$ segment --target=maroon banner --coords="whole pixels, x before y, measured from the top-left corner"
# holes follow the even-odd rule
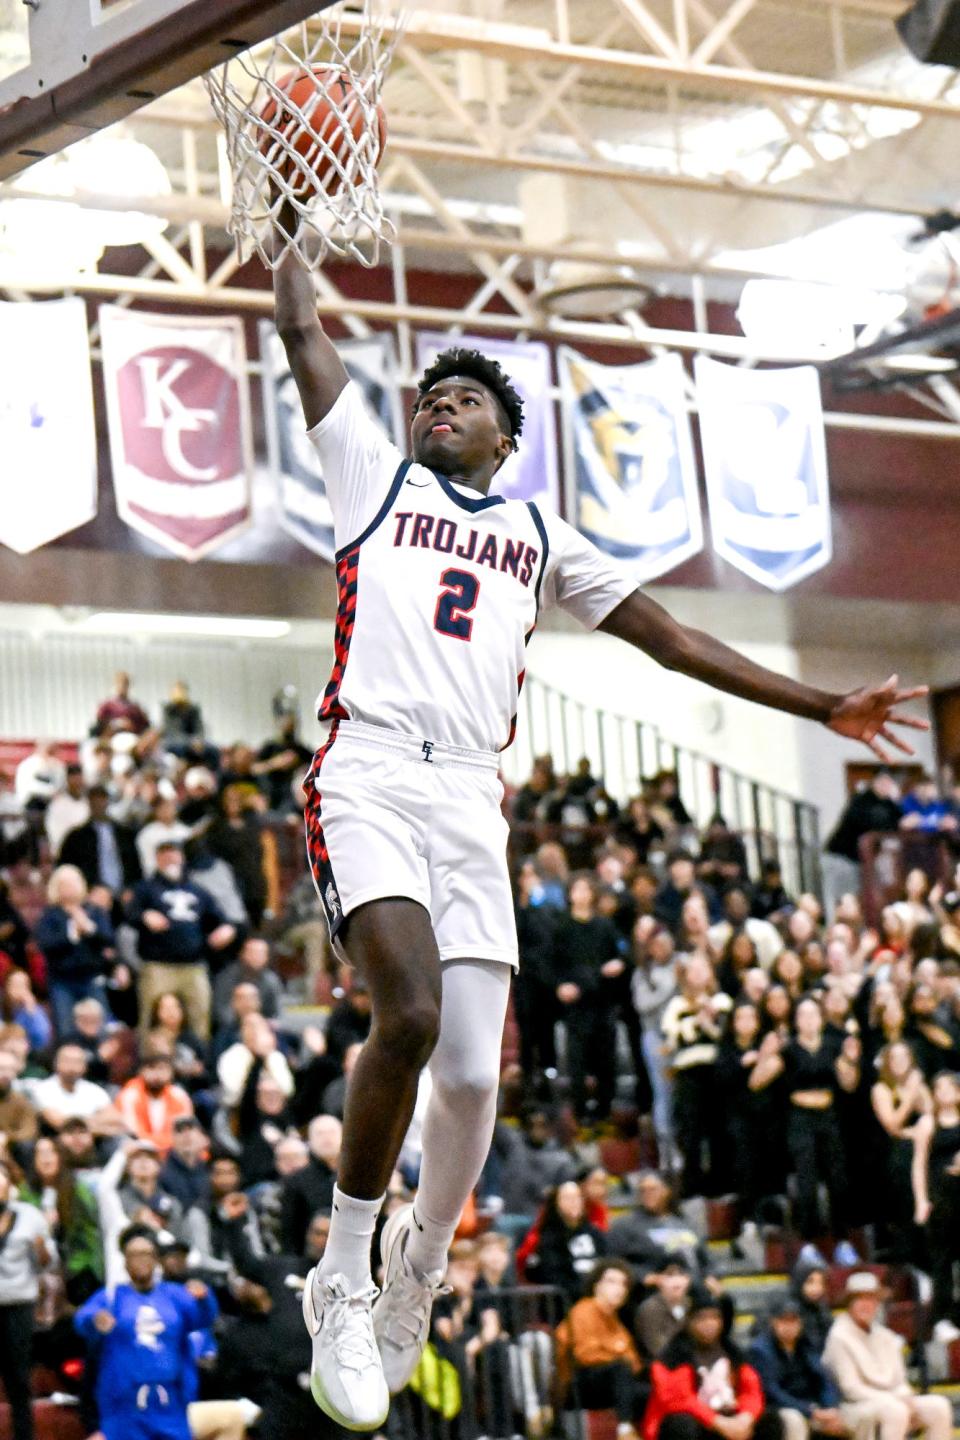
[[[115,498],[119,515],[129,525],[181,558],[194,561],[223,545],[250,525],[253,460],[244,339],[240,321],[232,318],[170,317],[105,306],[100,309],[104,377]]]

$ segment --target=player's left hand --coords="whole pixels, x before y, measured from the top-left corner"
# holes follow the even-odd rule
[[[205,1299],[208,1293],[207,1286],[200,1281],[195,1279],[191,1279],[185,1282],[185,1287],[190,1294],[197,1300],[201,1300]]]
[[[926,686],[898,689],[899,678],[895,673],[884,685],[854,690],[840,699],[827,722],[828,728],[841,735],[861,741],[885,764],[894,758],[881,744],[881,739],[909,757],[915,754],[914,749],[891,730],[892,725],[928,731],[931,726],[927,720],[900,713],[898,708],[910,700],[926,697],[930,689]]]

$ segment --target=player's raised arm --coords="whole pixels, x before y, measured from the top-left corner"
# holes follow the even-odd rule
[[[892,725],[928,730],[929,722],[899,712],[903,703],[927,695],[927,687],[898,689],[898,676],[892,676],[884,685],[838,694],[822,691],[760,666],[704,632],[679,624],[658,604],[638,590],[623,599],[598,627],[636,646],[665,666],[745,699],[823,723],[837,733],[864,742],[884,763],[891,758],[880,742],[884,741],[909,756],[915,751],[891,730]]]
[[[311,429],[325,417],[348,382],[348,375],[333,344],[325,332],[317,313],[315,288],[311,274],[296,254],[288,248],[274,275],[275,307],[276,323],[301,400],[307,428]],[[279,215],[279,224],[292,235],[298,221],[289,206],[284,206]]]

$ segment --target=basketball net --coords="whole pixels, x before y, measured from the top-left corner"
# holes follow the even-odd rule
[[[362,0],[362,5],[333,6],[264,46],[238,55],[203,78],[214,110],[225,129],[227,155],[232,177],[231,215],[228,226],[241,254],[254,251],[268,268],[275,270],[290,249],[311,269],[317,269],[329,252],[371,266],[378,264],[380,243],[391,239],[395,230],[384,210],[377,173],[380,148],[379,97],[405,17],[394,12],[389,35],[385,34],[389,0]],[[313,71],[311,91],[305,104],[297,104],[288,87],[291,72]]]

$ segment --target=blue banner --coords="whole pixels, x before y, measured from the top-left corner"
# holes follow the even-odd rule
[[[281,525],[288,533],[323,558],[332,561],[335,553],[333,518],[317,453],[306,433],[301,402],[277,331],[270,321],[261,321],[259,329],[269,464],[277,485]],[[352,380],[358,385],[371,416],[391,440],[403,447],[404,439],[392,336],[382,334],[337,342],[337,350]]]
[[[600,549],[630,566],[642,584],[663,574],[702,550],[703,537],[696,469],[686,404],[683,362],[674,354],[647,363],[613,367],[589,361],[570,349],[562,349],[559,354],[568,470],[575,488],[570,513],[574,525]]]
[[[782,591],[825,566],[832,557],[832,535],[824,427],[818,373],[813,366],[758,371],[698,358],[694,367],[713,545],[718,555],[751,578],[773,591]]]

